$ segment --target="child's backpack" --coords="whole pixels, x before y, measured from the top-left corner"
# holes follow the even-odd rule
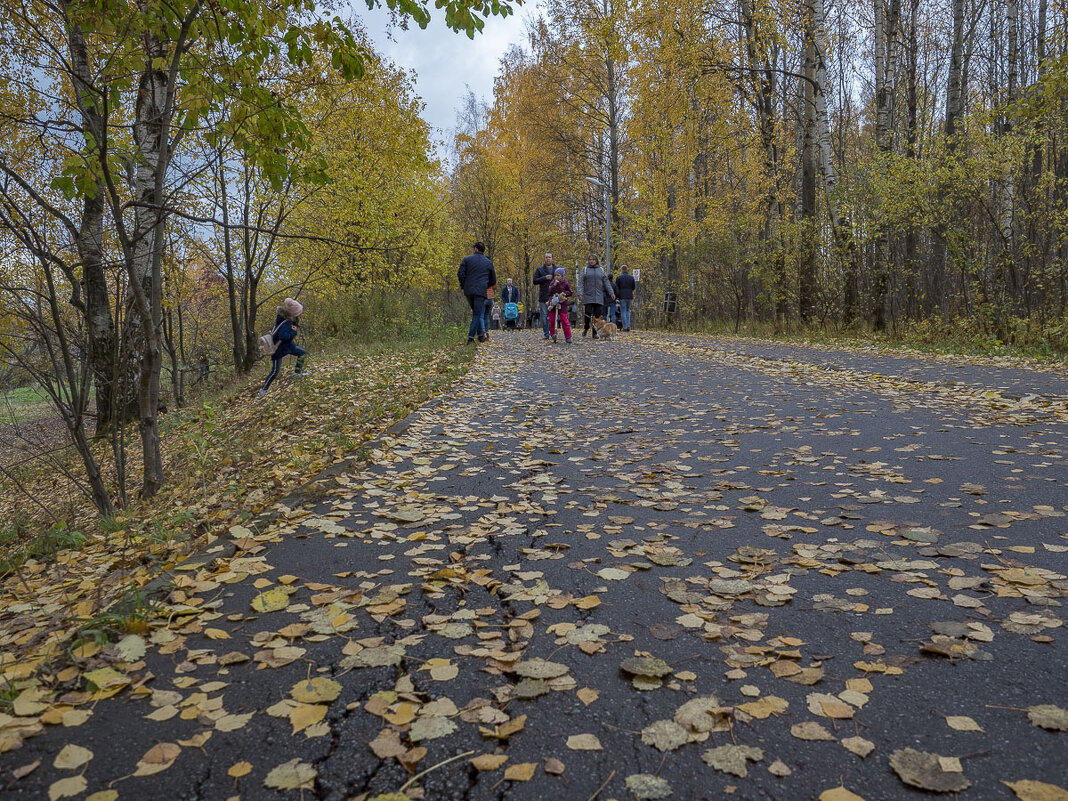
[[[280,342],[275,340],[274,336],[281,326],[281,322],[272,329],[270,333],[262,335],[258,341],[258,348],[261,356],[272,356],[276,351]]]
[[[514,302],[509,302],[504,305],[504,316],[506,320],[514,320],[518,318],[519,312],[518,304]]]

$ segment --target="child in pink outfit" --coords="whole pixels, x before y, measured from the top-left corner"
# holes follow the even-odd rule
[[[549,329],[553,343],[557,341],[556,321],[559,317],[563,330],[566,343],[571,344],[572,336],[569,318],[569,304],[568,299],[574,294],[571,286],[565,277],[565,270],[562,266],[555,270],[554,280],[550,283],[548,290],[549,294]]]

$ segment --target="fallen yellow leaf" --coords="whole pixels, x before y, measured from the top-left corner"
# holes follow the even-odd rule
[[[533,776],[537,767],[537,763],[530,762],[528,763],[519,763],[508,767],[505,772],[504,776],[504,780],[511,781],[529,781]]]

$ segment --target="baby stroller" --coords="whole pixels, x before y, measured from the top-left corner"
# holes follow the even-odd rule
[[[517,303],[513,302],[504,304],[504,314],[505,326],[510,329],[516,329],[519,316],[519,307]]]

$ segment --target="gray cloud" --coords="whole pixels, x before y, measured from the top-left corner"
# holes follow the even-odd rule
[[[431,22],[424,31],[413,25],[407,31],[393,28],[389,37],[389,13],[381,9],[369,11],[364,7],[358,9],[359,15],[378,51],[400,67],[415,71],[417,91],[425,103],[424,119],[432,126],[434,138],[449,139],[456,123],[456,112],[468,85],[480,97],[490,101],[500,58],[510,45],[524,40],[526,14],[516,13],[504,19],[494,17],[487,21],[483,31],[471,40],[446,28],[440,11],[434,10]]]

